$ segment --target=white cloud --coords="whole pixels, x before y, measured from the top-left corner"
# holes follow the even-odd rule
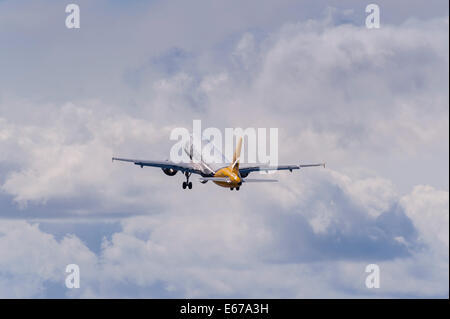
[[[105,239],[99,253],[95,254],[75,235],[59,240],[26,221],[7,221],[0,224],[0,295],[8,297],[45,296],[46,283],[62,283],[64,266],[77,260],[81,264],[82,288],[78,291],[62,291],[63,295],[88,297],[163,296],[196,297],[219,296],[259,297],[343,297],[448,296],[448,174],[443,174],[448,156],[448,19],[409,22],[399,25],[386,25],[374,32],[352,25],[332,25],[332,20],[288,24],[262,38],[248,31],[218,58],[210,51],[215,33],[209,33],[209,42],[180,62],[178,68],[166,74],[153,71],[154,51],[140,49],[139,59],[133,54],[108,74],[85,80],[99,91],[94,101],[88,93],[66,103],[42,103],[38,99],[3,96],[0,102],[0,174],[1,196],[16,201],[38,220],[42,211],[56,209],[62,218],[74,211],[89,219],[117,212],[139,216],[121,219],[122,230]],[[204,126],[280,127],[280,163],[327,160],[330,169],[304,170],[290,174],[279,173],[280,184],[244,186],[239,193],[196,183],[193,190],[182,192],[180,174],[168,179],[161,171],[110,162],[112,155],[160,159],[168,154],[170,129],[175,126],[190,126],[194,118],[202,118]],[[379,263],[382,271],[382,288],[375,292],[364,287],[365,267],[367,263]],[[129,69],[138,70],[136,87],[115,83],[117,75]],[[75,204],[59,207],[54,202],[74,199]],[[112,95],[102,95],[97,82]],[[9,206],[0,214],[11,218]],[[107,76],[115,78],[111,89]],[[118,56],[128,57],[123,47]]]
[[[0,296],[4,298],[24,298],[45,296],[44,284],[48,281],[58,282],[62,285],[64,284],[66,264],[77,263],[83,270],[83,275],[87,280],[92,279],[93,269],[96,265],[97,257],[76,237],[68,235],[58,242],[52,235],[40,231],[37,224],[31,224],[24,221],[12,221],[2,220],[0,227]]]
[[[34,225],[21,221],[4,222],[0,232],[1,269],[0,281],[15,287],[14,293],[7,289],[1,293],[5,296],[45,296],[45,282],[62,285],[64,278],[63,269],[67,263],[80,263],[82,284],[78,291],[61,290],[68,296],[101,297],[154,296],[203,297],[207,296],[260,297],[385,297],[412,296],[421,297],[444,296],[448,294],[448,286],[443,284],[448,273],[448,255],[443,244],[434,237],[448,237],[448,227],[425,229],[419,224],[417,228],[419,238],[424,237],[427,245],[425,251],[409,232],[407,225],[395,224],[396,212],[384,212],[385,216],[395,222],[384,226],[361,203],[358,190],[350,190],[318,174],[319,182],[310,184],[310,180],[296,182],[311,186],[312,191],[304,196],[299,206],[283,211],[271,210],[279,205],[272,202],[272,198],[261,199],[261,190],[248,191],[244,199],[229,198],[227,205],[215,206],[209,201],[198,202],[195,210],[185,209],[192,203],[172,201],[158,215],[135,217],[122,220],[122,229],[104,241],[100,253],[96,256],[74,235],[57,240]],[[444,224],[448,218],[448,193],[423,187],[402,198],[395,197],[395,201],[404,205],[407,213],[420,211],[432,213],[431,225]],[[365,267],[369,263],[378,263],[381,268],[381,288],[374,292],[364,287]],[[318,232],[313,232],[315,219],[326,206],[328,224]],[[260,206],[268,208],[259,210],[253,204],[259,196]],[[384,193],[380,192],[372,195],[383,202]],[[330,193],[333,193],[334,208],[329,203]],[[396,244],[399,235],[405,238]],[[416,215],[411,219],[416,224]],[[332,172],[324,176],[334,176]]]
[[[432,187],[424,185],[419,185],[414,188],[412,193],[405,196],[400,201],[405,208],[406,213],[413,222],[415,226],[419,230],[421,238],[434,249],[436,253],[442,254],[448,264],[449,232],[449,192],[437,190]]]
[[[168,132],[168,128],[157,128],[153,123],[124,115],[107,115],[102,111],[95,111],[95,107],[102,106],[95,102],[91,102],[88,106],[82,107],[68,103],[61,107],[56,116],[44,125],[37,123],[30,125],[17,125],[2,118],[1,145],[5,148],[4,162],[22,166],[20,170],[10,172],[0,189],[14,196],[14,200],[24,205],[29,201],[45,202],[49,199],[62,198],[69,198],[73,196],[83,196],[90,192],[94,192],[101,196],[116,196],[110,193],[114,187],[121,188],[120,183],[115,183],[106,188],[104,183],[109,179],[117,166],[111,165],[111,158],[121,149],[125,152],[138,152],[126,142],[130,140],[145,145],[165,139]]]

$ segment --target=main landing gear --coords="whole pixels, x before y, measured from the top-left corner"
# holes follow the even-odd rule
[[[185,189],[186,189],[186,187],[190,189],[192,189],[192,182],[189,182],[189,178],[191,174],[190,172],[185,172],[186,180],[187,181],[182,183],[182,188]]]
[[[240,187],[238,187],[240,186],[236,187],[236,190],[239,191]],[[231,192],[234,188],[230,188]]]

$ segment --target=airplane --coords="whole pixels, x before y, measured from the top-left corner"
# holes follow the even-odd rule
[[[239,140],[233,156],[233,161],[229,164],[224,164],[229,162],[219,150],[215,149],[215,161],[205,161],[203,156],[194,145],[192,134],[189,140],[185,145],[183,149],[185,153],[189,156],[190,162],[186,163],[176,163],[168,160],[164,161],[157,161],[132,159],[112,157],[112,162],[116,161],[131,162],[143,168],[145,166],[161,168],[166,175],[173,176],[179,171],[185,174],[186,180],[182,184],[183,189],[192,189],[192,182],[188,181],[192,174],[197,174],[201,176],[199,180],[204,184],[210,181],[214,182],[216,185],[238,191],[243,183],[266,182],[277,182],[277,180],[271,179],[252,179],[246,177],[252,172],[259,171],[288,170],[291,172],[294,170],[309,167],[315,167],[320,166],[325,167],[325,163],[313,164],[287,165],[283,165],[271,166],[240,164],[240,156],[242,145],[242,136]],[[210,143],[209,139],[202,139],[202,145],[205,143]],[[213,144],[211,148],[215,148]]]

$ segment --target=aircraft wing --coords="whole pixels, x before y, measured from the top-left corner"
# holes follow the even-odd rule
[[[311,164],[289,165],[279,165],[275,166],[261,165],[249,165],[241,164],[239,168],[239,171],[242,176],[246,176],[250,173],[256,171],[267,171],[265,172],[276,170],[288,170],[292,172],[292,170],[299,169],[307,167],[314,167],[321,166],[325,167],[325,163],[320,163],[316,164]]]
[[[188,172],[198,174],[202,173],[198,166],[193,163],[176,163],[169,161],[157,161],[143,160],[135,159],[117,158],[113,157],[111,161],[119,161],[130,162],[142,167],[146,166],[153,167],[158,167],[164,169],[171,169],[183,172]]]

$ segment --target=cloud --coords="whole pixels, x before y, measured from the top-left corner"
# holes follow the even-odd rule
[[[11,76],[0,97],[0,295],[7,297],[41,297],[55,296],[90,297],[448,297],[448,61],[448,17],[387,23],[379,30],[368,30],[358,25],[350,12],[332,11],[325,18],[284,21],[258,30],[256,20],[241,21],[228,31],[212,26],[199,38],[200,23],[192,23],[190,15],[179,20],[189,26],[188,38],[179,40],[179,29],[148,28],[146,10],[133,21],[131,29],[116,30],[124,45],[116,51],[118,40],[107,33],[103,44],[95,41],[105,26],[93,24],[96,36],[83,32],[59,45],[47,40],[56,56],[35,59],[36,73],[6,69]],[[169,179],[160,170],[144,169],[124,163],[110,163],[113,155],[164,160],[170,150],[169,131],[176,126],[189,127],[199,117],[204,127],[278,127],[280,132],[280,163],[327,161],[329,168],[281,174],[277,185],[252,185],[235,192],[196,183],[192,191],[182,191],[180,173]],[[63,287],[65,264],[80,263],[82,278],[80,290],[67,290]],[[365,288],[365,266],[371,262],[381,265],[381,288],[375,291]],[[73,58],[69,64],[56,53],[82,44],[90,55]],[[152,42],[127,32],[142,29],[166,35]],[[39,74],[42,79],[42,64],[49,72],[42,82],[28,89]],[[73,71],[65,83],[53,70]],[[162,4],[162,12],[181,11]],[[30,79],[22,86],[17,85],[17,78]],[[221,8],[207,6],[209,10],[222,12]]]
[[[62,284],[65,265],[74,262],[80,264],[82,276],[81,289],[76,291],[62,290],[67,296],[106,297],[134,296],[139,297],[204,297],[208,296],[227,297],[363,297],[421,297],[446,296],[449,287],[442,285],[448,275],[448,249],[416,225],[416,220],[407,216],[410,212],[416,210],[432,212],[429,218],[433,224],[444,224],[448,218],[448,193],[426,188],[426,201],[418,188],[405,197],[393,199],[398,208],[388,210],[375,217],[362,204],[357,192],[345,190],[329,177],[333,171],[316,175],[320,182],[301,181],[299,185],[313,187],[293,209],[274,210],[272,199],[260,201],[260,206],[269,205],[268,209],[256,210],[252,202],[256,201],[257,192],[249,192],[246,202],[229,199],[230,206],[217,206],[212,210],[209,202],[198,203],[195,210],[186,210],[176,202],[169,203],[161,214],[123,219],[120,228],[104,239],[100,250],[96,255],[74,234],[57,239],[37,226],[21,221],[10,221],[2,226],[0,240],[2,259],[1,280],[18,282],[14,296],[45,296],[44,283]],[[375,292],[365,288],[365,265],[376,262],[381,268],[381,288]],[[314,229],[316,215],[320,215],[325,206],[331,211],[325,224],[320,229]],[[383,191],[376,195],[383,202]],[[447,229],[437,232],[445,236]],[[405,204],[404,198],[414,198]]]
[[[85,196],[93,191],[100,193],[108,189],[102,189],[103,184],[110,176],[111,159],[114,148],[121,144],[125,144],[127,139],[138,139],[144,144],[164,138],[168,131],[161,128],[152,128],[152,124],[145,121],[123,115],[104,118],[103,112],[97,114],[85,107],[80,107],[67,103],[59,109],[58,113],[49,123],[28,125],[19,125],[11,124],[2,118],[2,144],[10,150],[4,153],[10,155],[3,161],[22,165],[23,170],[10,172],[2,187],[4,191],[15,196],[17,202],[24,203],[31,201],[45,202],[50,198],[65,198],[73,196]],[[88,185],[90,189],[85,190]]]
[[[443,257],[448,256],[449,238],[445,235],[449,233],[449,224],[448,220],[449,216],[449,193],[445,191],[440,191],[436,190],[432,187],[423,185],[420,185],[415,187],[412,193],[403,197],[401,200],[403,205],[406,209],[407,214],[421,234],[421,239],[428,244],[437,248],[443,255]]]
[[[88,279],[92,266],[95,266],[97,257],[75,236],[67,236],[58,242],[51,234],[41,232],[37,224],[31,224],[24,221],[7,221],[3,220],[0,227],[0,250],[1,254],[0,273],[0,296],[4,298],[24,298],[45,296],[44,284],[48,281],[58,282],[63,285],[65,277],[65,266],[70,263],[75,262],[81,266]]]
[[[97,101],[68,102],[62,105],[47,105],[43,108],[56,114],[41,120],[41,125],[20,125],[6,119],[14,117],[14,109],[32,110],[32,103],[24,103],[4,113],[8,116],[2,119],[2,143],[23,145],[23,152],[12,150],[6,154],[16,161],[15,154],[24,154],[19,160],[29,159],[30,163],[25,171],[12,173],[2,188],[15,195],[17,200],[37,200],[39,196],[30,187],[39,183],[54,184],[54,194],[66,195],[76,193],[70,186],[78,180],[89,185],[97,175],[97,183],[105,181],[108,167],[102,164],[121,146],[127,144],[134,145],[137,154],[138,145],[154,145],[155,139],[162,140],[169,127],[179,125],[190,126],[193,118],[203,118],[204,125],[256,127],[276,126],[281,129],[280,138],[287,144],[294,144],[313,160],[332,158],[334,167],[346,170],[357,160],[356,166],[370,167],[380,173],[391,174],[389,166],[404,161],[415,163],[441,184],[449,185],[442,181],[440,170],[434,169],[434,165],[421,165],[423,153],[440,148],[437,152],[448,159],[448,122],[447,95],[448,74],[443,66],[448,65],[448,49],[444,45],[446,19],[437,21],[409,23],[401,26],[387,26],[374,33],[351,25],[329,26],[318,23],[289,24],[259,44],[259,50],[251,49],[244,60],[257,61],[249,72],[251,78],[240,77],[249,67],[243,66],[216,74],[200,76],[188,74],[182,71],[166,77],[147,80],[140,90],[151,93],[138,93],[136,98],[141,105],[133,116]],[[235,50],[243,50],[243,42],[254,41],[251,35],[245,34]],[[299,160],[288,155],[287,148],[281,148],[283,160]],[[28,183],[29,178],[36,179],[36,183]],[[236,60],[243,57],[232,53]],[[130,149],[123,148],[124,152],[130,153]],[[237,123],[234,114],[239,114]],[[7,109],[8,101],[2,108]]]

